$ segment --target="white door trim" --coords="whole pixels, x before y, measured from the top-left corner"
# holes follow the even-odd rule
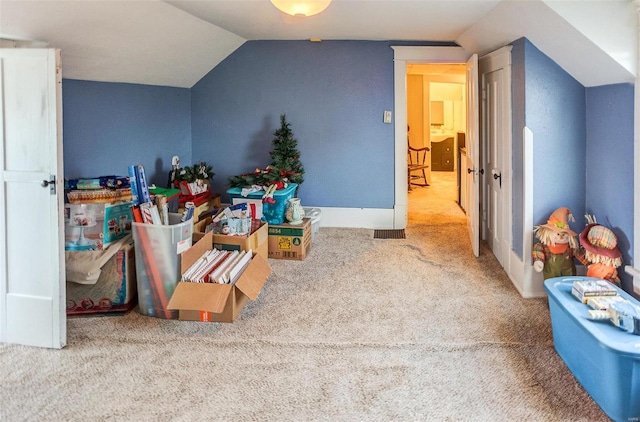
[[[408,63],[457,63],[464,64],[471,55],[461,47],[435,47],[413,46],[392,46],[394,53],[394,136],[395,140],[394,157],[394,210],[393,229],[405,229],[408,221],[407,148],[407,103],[406,76]]]

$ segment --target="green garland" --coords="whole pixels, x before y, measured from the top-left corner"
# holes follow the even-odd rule
[[[208,180],[212,178],[215,174],[212,169],[212,167],[205,162],[200,162],[192,166],[188,166],[180,169],[177,173],[175,180],[180,181],[184,181],[190,183],[194,182],[197,180]]]

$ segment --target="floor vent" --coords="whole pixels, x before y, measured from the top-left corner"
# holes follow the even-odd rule
[[[405,239],[406,237],[404,229],[390,229],[388,230],[374,230],[374,239]]]

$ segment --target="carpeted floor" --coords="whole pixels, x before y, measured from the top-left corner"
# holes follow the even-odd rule
[[[522,299],[489,251],[483,246],[479,260],[471,255],[463,212],[447,194],[448,175],[432,175],[431,186],[411,191],[406,239],[374,239],[373,230],[321,228],[305,261],[269,260],[274,271],[257,300],[249,303],[233,324],[186,322],[148,318],[134,311],[120,317],[78,318],[68,320],[68,346],[61,351],[0,344],[0,420],[7,421],[158,421],[312,421],[608,421],[607,417],[583,390],[554,351],[546,299]]]

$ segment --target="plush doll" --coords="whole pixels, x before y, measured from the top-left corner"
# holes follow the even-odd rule
[[[535,272],[543,272],[544,279],[562,276],[572,276],[576,275],[576,269],[574,260],[574,256],[578,246],[577,234],[569,228],[567,220],[575,221],[569,209],[564,206],[555,210],[548,220],[546,224],[534,227],[534,232],[539,240],[534,246],[532,252]]]
[[[587,276],[594,277],[606,280],[619,287],[621,283],[616,269],[622,265],[622,255],[617,246],[617,238],[611,230],[597,223],[595,217],[596,216],[586,215],[587,223],[587,227],[579,234],[579,240],[581,248],[581,252],[575,256],[582,264],[587,265]]]

